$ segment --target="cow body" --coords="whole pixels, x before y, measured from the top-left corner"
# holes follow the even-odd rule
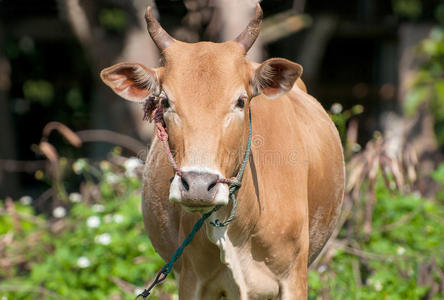
[[[222,43],[203,42],[191,44],[175,40],[163,30],[148,8],[146,14],[148,30],[153,40],[162,52],[164,64],[159,68],[151,69],[136,63],[121,63],[105,69],[101,72],[102,80],[124,99],[145,104],[145,115],[155,118],[163,143],[156,137],[153,142],[146,161],[143,183],[143,216],[146,229],[155,248],[167,262],[202,215],[217,206],[221,208],[213,213],[174,266],[179,278],[179,298],[184,300],[255,299],[307,299],[307,268],[320,252],[334,229],[342,202],[344,185],[344,164],[341,144],[337,130],[327,114],[318,102],[306,93],[305,86],[301,80],[302,67],[296,63],[280,58],[271,58],[260,64],[249,62],[246,54],[258,35],[262,18],[262,9],[257,4],[255,17],[235,40]],[[252,148],[237,197],[237,210],[234,220],[225,227],[215,227],[209,222],[228,218],[232,209],[227,182],[239,172],[247,145],[250,121],[249,110],[252,114]],[[170,150],[176,155],[168,161],[167,154]]]
[[[341,143],[336,128],[320,104],[296,84],[290,93],[271,101],[259,95],[252,102],[253,145],[251,155],[238,196],[238,209],[234,220],[227,228],[215,228],[207,223],[206,229],[199,232],[175,267],[179,275],[180,299],[220,299],[224,296],[228,299],[298,299],[306,296],[307,267],[317,256],[333,231],[342,204],[344,181],[344,167]],[[147,158],[144,176],[143,215],[147,231],[156,250],[167,262],[200,216],[184,211],[179,205],[168,202],[170,178],[174,175],[167,161],[165,151],[159,141],[155,139]],[[222,220],[229,214],[231,206],[215,212],[211,219],[218,218]]]

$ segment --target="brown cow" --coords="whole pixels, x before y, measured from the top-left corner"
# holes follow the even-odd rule
[[[224,206],[212,215],[176,264],[175,269],[179,276],[179,299],[307,299],[307,268],[317,256],[329,238],[335,226],[342,203],[344,184],[344,167],[341,143],[336,128],[320,104],[308,94],[300,78],[302,67],[285,59],[274,58],[258,64],[247,61],[246,54],[258,35],[262,16],[261,7],[257,5],[256,16],[235,40],[222,43],[201,42],[191,44],[178,41],[169,36],[152,16],[150,7],[145,12],[149,33],[162,52],[164,65],[154,70],[136,63],[122,63],[103,70],[101,76],[104,82],[125,99],[143,103],[151,95],[160,95],[164,112],[163,116],[169,136],[169,144],[181,173],[181,177],[173,171],[160,141],[155,137],[147,157],[144,175],[143,204],[143,216],[147,231],[155,248],[165,260],[169,259],[201,214],[210,210],[216,205]],[[237,194],[238,204],[236,216],[227,227],[212,227],[208,222],[217,218],[223,221],[230,214],[232,206],[228,196],[228,185],[217,180],[236,175],[241,165],[248,137],[250,107],[252,114],[253,147],[240,189]]]

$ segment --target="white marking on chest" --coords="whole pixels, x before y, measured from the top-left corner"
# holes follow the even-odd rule
[[[227,227],[214,227],[207,223],[207,235],[211,242],[215,243],[220,249],[220,259],[222,263],[226,265],[231,272],[231,275],[235,283],[239,287],[240,295],[239,299],[248,299],[247,291],[246,286],[245,279],[241,269],[241,263],[237,254],[234,247],[229,239],[227,232]],[[214,214],[208,218],[210,222],[214,222],[217,218],[216,213],[212,213]]]
[[[253,258],[251,252],[250,241],[245,245],[238,247],[233,244],[228,235],[228,227],[214,227],[207,223],[207,235],[210,241],[217,245],[220,251],[220,261],[225,264],[231,273],[232,278],[239,291],[239,299],[243,300],[250,299],[277,299],[279,292],[279,284],[277,279],[268,268],[264,261],[258,261]],[[218,211],[209,217],[209,221],[214,222],[216,218],[223,220],[224,216],[218,215]]]

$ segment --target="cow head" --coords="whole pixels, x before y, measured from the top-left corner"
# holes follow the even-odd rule
[[[169,197],[171,201],[177,202],[190,211],[207,211],[216,205],[227,205],[229,196],[228,185],[216,182],[220,178],[228,178],[236,175],[242,162],[248,137],[249,123],[248,109],[252,98],[259,94],[263,94],[269,98],[276,98],[290,90],[303,71],[300,65],[281,58],[270,59],[259,65],[249,62],[245,55],[258,36],[262,19],[262,11],[258,3],[255,17],[235,40],[222,43],[201,42],[197,43],[186,43],[172,39],[152,15],[150,6],[146,12],[146,20],[149,33],[162,53],[163,65],[155,70],[137,63],[121,63],[105,69],[101,73],[101,79],[119,95],[128,100],[143,103],[152,95],[159,95],[163,100],[157,104],[163,106],[165,122],[169,136],[169,144],[183,176],[175,176],[171,184]]]

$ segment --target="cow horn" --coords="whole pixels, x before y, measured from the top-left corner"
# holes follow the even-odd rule
[[[148,31],[151,37],[159,49],[162,51],[164,50],[172,44],[173,44],[175,40],[163,29],[157,20],[153,17],[152,12],[152,7],[148,6],[146,10],[145,17],[146,22]]]
[[[251,20],[246,28],[235,40],[237,42],[243,46],[245,50],[245,52],[249,52],[248,51],[254,43],[258,36],[260,31],[261,21],[262,23],[263,13],[261,7],[259,3],[257,3],[256,6],[256,10],[254,19]]]

